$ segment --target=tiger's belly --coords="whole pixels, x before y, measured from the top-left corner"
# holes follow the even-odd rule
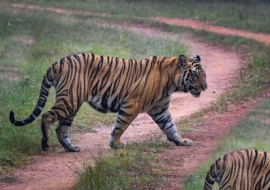
[[[105,113],[110,113],[110,112],[114,113],[119,112],[120,109],[122,105],[123,100],[118,96],[114,97],[109,97],[107,98],[95,96],[96,97],[89,97],[87,101],[87,102],[91,107],[100,112]],[[159,101],[153,102],[150,101],[146,104],[139,108],[138,106],[138,109],[140,113],[147,112],[153,109],[157,108],[165,108],[169,107],[171,99],[171,96],[167,96],[160,99]]]
[[[111,99],[113,98],[103,99],[105,98],[95,97],[90,97],[87,101],[87,102],[91,107],[100,112],[104,113],[113,112],[113,113],[118,112],[121,105],[117,99],[118,98]]]

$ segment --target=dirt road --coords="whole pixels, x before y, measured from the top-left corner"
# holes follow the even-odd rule
[[[172,19],[170,18],[156,17],[155,20],[171,25],[182,26],[195,29],[196,30],[202,30],[211,32],[223,35],[230,35],[253,39],[257,41],[265,44],[269,46],[270,46],[270,35],[268,34],[259,33],[255,33],[247,31],[235,29],[227,28],[218,26],[214,26],[205,22],[202,22],[190,19],[182,19],[174,18]]]

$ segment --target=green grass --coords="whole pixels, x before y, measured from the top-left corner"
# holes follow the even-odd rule
[[[269,137],[270,133],[269,129],[270,125],[269,115],[270,111],[270,99],[268,98],[258,104],[253,111],[252,111],[232,129],[228,135],[218,143],[217,147],[211,158],[206,161],[198,170],[198,171],[188,177],[185,182],[185,189],[200,189],[203,187],[205,176],[211,165],[215,160],[225,154],[234,150],[241,149],[249,149],[247,148],[255,149],[263,151],[270,152],[270,148],[269,145],[270,141]]]
[[[156,164],[155,158],[157,154],[165,148],[168,148],[170,145],[166,140],[157,138],[149,141],[137,144],[137,143],[125,147],[125,149],[113,151],[112,156],[105,156],[101,155],[95,159],[95,166],[90,166],[86,165],[83,173],[80,174],[77,183],[71,188],[75,190],[110,189],[149,189],[157,187],[165,188],[167,183],[162,176],[157,173],[160,169]]]

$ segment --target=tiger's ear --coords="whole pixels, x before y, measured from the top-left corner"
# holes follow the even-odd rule
[[[187,59],[184,55],[180,55],[178,59],[178,63],[181,70],[184,70],[186,68],[187,64]]]
[[[192,59],[195,61],[200,62],[201,60],[200,56],[197,55],[197,56]]]

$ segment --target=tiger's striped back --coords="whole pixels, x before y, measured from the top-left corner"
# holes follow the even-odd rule
[[[225,155],[215,161],[211,166],[206,176],[204,187],[204,190],[211,190],[216,181],[219,185],[220,190],[270,190],[270,153],[265,152],[256,150],[247,149],[245,150],[238,150]]]

